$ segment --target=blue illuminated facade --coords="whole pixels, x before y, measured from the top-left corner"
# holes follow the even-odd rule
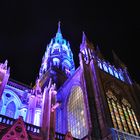
[[[13,80],[9,80],[6,86],[5,87],[2,97],[1,101],[0,102],[0,113],[9,117],[11,117],[15,119],[19,117],[20,116],[22,116],[25,122],[26,119],[28,104],[27,105],[28,101],[28,96],[31,94],[29,93],[31,89],[28,87],[22,85],[18,85],[20,84],[14,82]]]
[[[75,70],[75,66],[73,58],[73,54],[71,50],[69,42],[63,38],[60,27],[60,21],[58,25],[58,30],[55,37],[51,39],[51,42],[47,45],[45,54],[42,59],[42,62],[41,67],[39,73],[39,78],[41,78],[44,73],[51,67],[52,67],[52,66],[57,68],[64,72],[67,76],[67,77],[71,76],[74,72]]]
[[[140,140],[140,115],[139,110],[140,96],[138,96],[140,92],[140,87],[131,79],[126,67],[113,51],[113,56],[115,61],[113,65],[103,58],[99,48],[94,46],[86,37],[85,33],[83,33],[79,54],[79,66],[75,70],[73,55],[69,41],[63,38],[59,21],[57,31],[55,37],[51,39],[50,43],[46,46],[46,50],[44,54],[38,76],[35,85],[31,87],[10,79],[10,68],[8,68],[8,60],[4,63],[0,63],[0,93],[1,97],[0,102],[0,134],[0,138],[4,140],[8,138],[14,138],[21,137],[26,139],[41,140],[41,139],[46,140],[50,139],[65,140],[69,137],[74,137],[74,139],[85,140],[118,140],[123,139]],[[20,121],[15,130],[9,129],[9,126],[16,124],[16,122]],[[21,120],[25,121],[25,125],[20,128]],[[18,134],[22,133],[22,136]],[[3,134],[3,129],[5,130]],[[22,116],[22,119],[19,117]],[[24,133],[21,132],[24,130]]]

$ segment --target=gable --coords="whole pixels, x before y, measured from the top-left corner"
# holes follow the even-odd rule
[[[10,129],[9,127],[9,129],[4,135],[1,140],[28,140],[28,137],[25,127],[22,117],[20,116],[17,120],[13,125]]]

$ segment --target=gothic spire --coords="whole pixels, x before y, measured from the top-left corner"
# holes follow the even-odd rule
[[[87,39],[85,34],[83,30],[82,40],[82,44],[86,43],[86,41]]]
[[[102,54],[98,45],[96,47],[96,53],[99,58],[102,59],[104,58]]]
[[[83,31],[82,40],[82,44],[81,42],[80,48],[81,50],[86,47],[91,48],[89,49],[94,49],[93,45],[87,38],[84,32]]]
[[[113,50],[112,51],[114,62],[117,67],[126,68],[126,66],[120,59]]]
[[[59,20],[58,25],[58,27],[56,35],[56,38],[62,38],[61,28],[60,25],[61,27],[61,22]]]

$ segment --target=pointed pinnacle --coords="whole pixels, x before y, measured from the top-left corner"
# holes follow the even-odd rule
[[[112,54],[113,54],[114,61],[116,64],[117,65],[123,67],[121,68],[126,68],[126,66],[120,59],[114,51],[115,50],[112,50]]]
[[[97,52],[101,52],[98,44],[96,47]]]
[[[86,41],[86,36],[83,30],[82,41],[82,43],[85,43]]]
[[[61,27],[60,28],[61,23],[60,25],[61,22],[59,20],[58,25],[58,29],[56,35],[56,37],[58,37],[62,38]]]
[[[58,25],[58,29],[57,33],[61,33],[61,22],[59,20]]]

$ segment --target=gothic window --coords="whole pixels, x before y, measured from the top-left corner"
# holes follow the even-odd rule
[[[80,139],[87,135],[88,134],[88,130],[86,121],[84,100],[83,95],[83,93],[80,87],[78,86],[74,86],[71,90],[71,94],[69,98],[67,109],[68,125],[68,131],[70,131],[72,133],[73,137]]]
[[[62,46],[63,50],[63,54],[64,52],[67,56],[68,54],[68,47],[65,45]]]
[[[122,71],[119,71],[119,74],[120,80],[124,81],[124,79]]]
[[[110,74],[113,75],[114,75],[113,72],[112,68],[111,67],[110,65],[108,68]]]
[[[126,111],[131,123],[132,127],[133,130],[130,131],[135,131],[133,132],[137,135],[139,135],[140,131],[140,128],[135,114],[131,106],[127,100],[125,99],[123,99],[122,102],[125,109],[125,111]]]
[[[108,67],[107,69],[106,63],[103,63],[103,67],[104,71],[108,72]]]
[[[109,108],[112,121],[113,125],[114,128],[130,133],[135,135],[139,135],[140,133],[140,127],[135,114],[131,106],[126,99],[123,99],[121,102],[121,104],[118,100],[113,94],[111,91],[109,91],[105,94],[107,95],[107,100]]]
[[[60,62],[61,61],[57,58],[53,58],[53,65],[58,67]]]
[[[52,48],[52,53],[51,51],[52,54],[57,53],[61,52],[60,51],[60,49],[58,45],[54,45]]]
[[[39,126],[40,126],[41,114],[41,110],[36,110],[34,118],[34,125]]]
[[[119,79],[118,73],[117,70],[114,70],[114,73],[115,77]]]
[[[67,60],[65,59],[62,63],[62,67],[64,68],[62,68],[68,76],[69,75],[71,74],[71,63]]]
[[[13,101],[11,102],[7,105],[7,106],[6,110],[5,115],[9,117],[14,118],[16,109],[15,103]]]
[[[101,61],[98,61],[98,65],[100,69],[102,69],[102,65]]]

